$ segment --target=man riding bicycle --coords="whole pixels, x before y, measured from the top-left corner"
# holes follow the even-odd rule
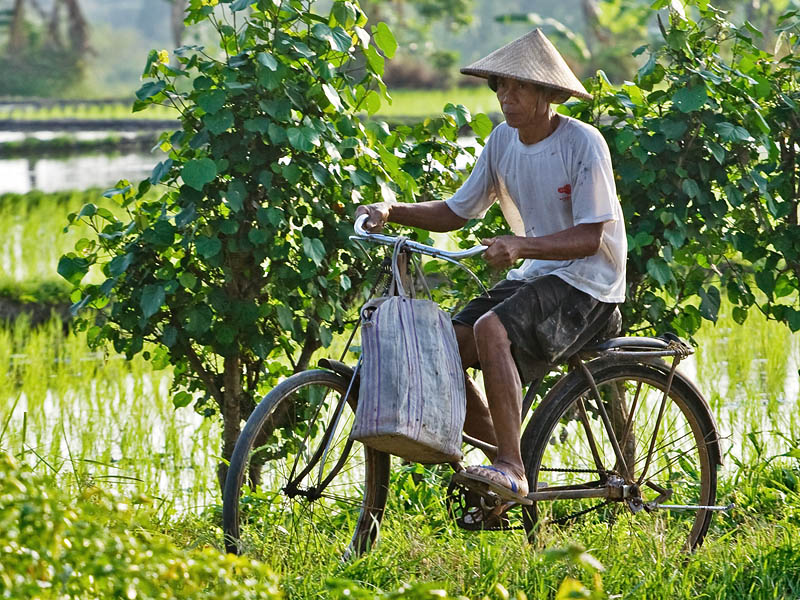
[[[554,112],[550,104],[564,102],[571,96],[591,98],[555,48],[538,28],[460,71],[486,79],[496,94],[506,121],[495,128],[466,182],[449,200],[412,204],[383,202],[357,208],[356,215],[367,214],[366,230],[378,231],[388,222],[442,232],[457,229],[473,218],[482,217],[493,203],[498,201],[514,234],[482,240],[489,247],[483,255],[490,266],[502,270],[525,260],[486,294],[471,301],[453,320],[466,379],[467,413],[464,432],[498,447],[491,466],[469,466],[460,481],[487,487],[506,500],[520,500],[529,492],[520,450],[522,384],[542,377],[552,365],[575,352],[605,328],[617,304],[624,300],[627,244],[622,212],[617,198],[608,147],[597,128]],[[486,399],[465,371],[478,365],[483,371]]]

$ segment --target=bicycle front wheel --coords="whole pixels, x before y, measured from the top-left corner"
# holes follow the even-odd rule
[[[716,429],[707,405],[695,387],[676,372],[669,387],[669,369],[663,364],[649,364],[600,359],[587,364],[598,389],[596,394],[584,373],[576,369],[561,381],[535,411],[523,438],[523,454],[532,491],[549,491],[551,499],[539,501],[524,511],[524,522],[531,539],[544,527],[585,524],[589,527],[614,525],[609,535],[624,535],[628,544],[632,535],[651,540],[655,536],[665,542],[693,549],[703,541],[713,512],[701,507],[713,505],[716,497],[717,465],[720,461]]]
[[[345,399],[350,380],[327,370],[310,370],[292,376],[282,382],[263,398],[246,423],[233,452],[224,490],[223,515],[226,550],[238,554],[246,545],[241,532],[260,538],[272,554],[289,560],[301,553],[308,559],[329,555],[332,547],[346,547],[345,555],[367,551],[376,538],[386,502],[389,473],[389,456],[349,440],[356,404],[357,388]],[[260,460],[265,461],[261,483],[254,489],[245,486],[250,462],[257,453],[264,453]]]

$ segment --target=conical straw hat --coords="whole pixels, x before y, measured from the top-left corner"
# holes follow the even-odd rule
[[[571,70],[563,58],[552,44],[539,29],[535,29],[527,34],[495,51],[474,63],[461,69],[461,73],[486,78],[493,76],[508,77],[519,80],[531,82],[565,92],[570,95],[588,99],[593,99]]]

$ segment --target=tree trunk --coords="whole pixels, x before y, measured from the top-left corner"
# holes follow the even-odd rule
[[[174,47],[177,48],[183,45],[183,36],[185,31],[184,18],[186,7],[186,0],[172,0],[171,5],[171,16],[170,21]]]
[[[69,38],[72,51],[80,54],[90,51],[89,34],[88,24],[83,15],[77,0],[61,0],[67,8],[68,14],[68,26]]]
[[[294,370],[295,374],[301,372],[309,368],[310,360],[315,351],[320,348],[321,344],[318,338],[309,330],[306,335],[301,353],[295,365]]]
[[[62,34],[60,27],[61,21],[61,4],[58,2],[54,2],[51,13],[48,20],[48,31],[50,35],[50,44],[54,47],[63,50],[65,47]]]
[[[290,403],[283,403],[267,422],[258,434],[254,443],[254,447],[259,447],[265,444],[276,428],[285,426],[290,416],[294,414],[294,406]],[[308,329],[301,353],[294,367],[294,372],[298,373],[308,369],[310,365],[310,360],[313,354],[321,345],[319,339]],[[251,488],[255,488],[260,484],[262,471],[266,460],[265,456],[257,454],[251,458],[248,473],[248,478]]]
[[[761,5],[760,0],[751,0],[747,3],[746,10],[746,20],[753,22],[759,10]]]
[[[599,11],[596,0],[582,0],[581,5],[582,10],[586,24],[586,31],[585,40],[587,48],[593,53],[598,42],[606,42],[608,36],[604,33],[600,24],[599,15]]]
[[[8,50],[10,54],[16,54],[24,51],[27,44],[27,38],[25,34],[24,0],[15,0],[10,27]]]
[[[222,410],[223,423],[222,444],[222,456],[225,461],[219,463],[217,473],[220,490],[224,492],[225,479],[227,475],[228,465],[241,430],[241,415],[240,404],[243,391],[241,377],[241,362],[239,356],[225,357],[223,379],[224,383],[223,396],[224,400]]]
[[[359,3],[361,9],[367,17],[369,26],[370,25],[378,24],[376,23],[381,20],[381,11],[379,6],[379,2],[375,2],[374,0],[363,0]]]

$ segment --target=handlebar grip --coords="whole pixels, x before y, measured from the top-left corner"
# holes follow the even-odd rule
[[[366,236],[371,234],[362,228],[368,218],[368,215],[362,213],[355,221],[354,226],[354,230],[357,235],[362,236]]]

